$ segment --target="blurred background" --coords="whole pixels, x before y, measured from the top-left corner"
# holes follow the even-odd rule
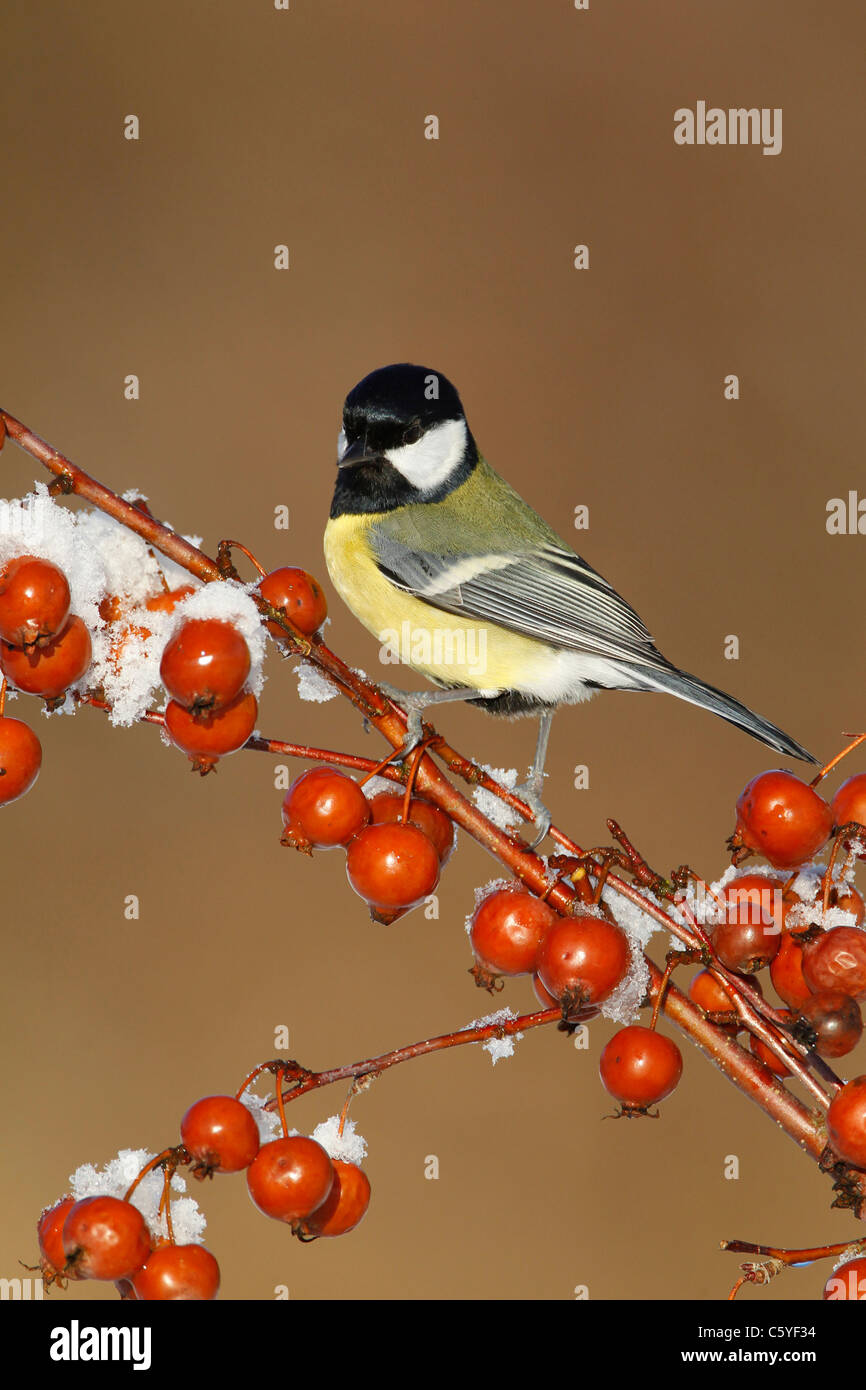
[[[397,360],[423,362],[458,384],[476,440],[492,462],[637,607],[668,657],[741,698],[827,759],[864,723],[863,536],[827,534],[827,502],[863,485],[862,6],[846,0],[819,12],[804,0],[601,4],[373,0],[191,5],[118,1],[58,7],[41,0],[9,9],[5,19],[2,405],[114,490],[138,487],[178,530],[245,541],[267,566],[301,564],[323,580],[332,607],[327,639],[346,660],[376,674],[377,648],[328,586],[321,552],[343,396],[370,369]],[[374,926],[347,884],[341,852],[305,859],[283,848],[273,759],[242,753],[203,780],[147,726],[115,731],[94,710],[47,721],[23,699],[12,710],[35,723],[46,752],[39,786],[2,815],[5,1104],[0,1275],[36,1258],[35,1221],[80,1163],[175,1143],[181,1114],[200,1095],[234,1090],[288,1026],[291,1057],[321,1069],[458,1027],[500,1004],[534,1008],[528,980],[511,981],[493,1004],[473,987],[463,918],[497,865],[466,840],[441,880],[439,921],[415,911],[390,929]],[[610,1123],[596,1062],[614,1026],[600,1019],[584,1052],[550,1028],[528,1035],[508,1062],[467,1047],[392,1070],[354,1103],[353,1115],[369,1144],[370,1214],[353,1235],[304,1247],[252,1209],[242,1176],[199,1188],[228,1299],[267,1300],[284,1284],[293,1298],[571,1299],[725,1298],[737,1261],[717,1249],[724,1236],[801,1247],[856,1234],[812,1162],[687,1044],[685,1078],[656,1123]],[[605,817],[616,816],[659,870],[687,861],[712,879],[722,872],[741,785],[780,759],[722,721],[673,699],[612,694],[554,721],[546,796],[556,820],[587,846],[606,841]],[[302,704],[291,667],[270,656],[259,727],[270,736],[385,755],[346,703]],[[677,147],[672,113],[697,103],[784,109],[783,149]],[[534,745],[534,723],[505,724],[455,706],[437,722],[456,747],[523,775]],[[343,1103],[336,1089],[299,1101],[290,1122],[307,1132]],[[776,1281],[777,1298],[818,1297],[830,1268],[812,1267]],[[15,497],[31,487],[36,465],[7,445],[0,492]],[[71,1289],[66,1298],[114,1297],[95,1284]],[[124,920],[124,897],[140,895],[140,921]],[[289,246],[290,270],[274,270],[274,246]],[[123,399],[127,374],[140,377],[140,400]],[[574,532],[574,508],[589,507],[589,531]],[[740,400],[723,397],[728,373],[739,375]],[[573,269],[576,245],[589,246],[589,269]],[[589,767],[589,789],[573,790],[576,765]],[[128,114],[140,118],[138,142],[122,135]],[[290,507],[289,532],[272,525],[278,506]],[[424,138],[427,116],[439,117],[439,140]],[[427,1156],[439,1157],[439,1180],[425,1179]],[[730,634],[739,637],[739,660],[723,657]],[[840,1070],[865,1071],[862,1048]]]

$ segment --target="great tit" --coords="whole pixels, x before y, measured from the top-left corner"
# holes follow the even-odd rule
[[[540,798],[552,714],[559,705],[585,701],[598,689],[666,692],[713,712],[780,752],[811,763],[817,760],[784,732],[728,695],[675,667],[659,652],[642,620],[598,572],[574,552],[480,455],[455,387],[440,373],[413,364],[395,364],[370,372],[346,396],[338,445],[337,480],[324,540],[326,563],[333,584],[352,612],[384,645],[386,659],[403,661],[441,689],[408,694],[385,687],[409,715],[404,754],[420,739],[422,709],[445,700],[466,700],[497,716],[540,715],[538,743],[529,779],[518,789],[535,814],[537,845],[549,829],[550,817]]]

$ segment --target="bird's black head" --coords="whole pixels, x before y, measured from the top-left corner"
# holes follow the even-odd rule
[[[338,443],[338,479],[331,511],[332,518],[347,513],[388,511],[413,502],[440,500],[466,479],[479,459],[456,388],[441,374],[414,364],[393,364],[370,373],[349,392],[343,408],[343,426]]]

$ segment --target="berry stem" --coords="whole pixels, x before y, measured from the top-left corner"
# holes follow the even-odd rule
[[[257,571],[261,579],[267,575],[267,571],[249,549],[239,541],[228,539],[219,541],[218,550],[218,563],[223,560],[231,566],[231,549],[237,549],[243,553]]]
[[[843,735],[853,740],[826,764],[822,767],[809,784],[813,789],[835,768],[838,763],[852,751],[866,740],[866,733],[861,733],[857,735]]]
[[[172,1173],[166,1164],[163,1175],[163,1190],[160,1201],[159,1212],[165,1215],[168,1242],[174,1245],[175,1239],[171,1214],[171,1204],[170,1185]]]
[[[169,1175],[179,1163],[185,1161],[185,1151],[182,1146],[176,1146],[164,1150],[145,1164],[125,1193],[123,1200],[128,1202],[141,1181],[149,1173],[161,1165],[166,1164],[166,1171]]]
[[[402,820],[404,824],[408,824],[410,819],[409,812],[413,789],[421,759],[427,746],[437,737],[433,735],[424,739],[415,751],[410,771],[407,779],[402,810]]]
[[[285,1108],[282,1087],[283,1079],[286,1073],[286,1069],[282,1068],[276,1073],[275,1086],[276,1098],[278,1106],[283,1138],[288,1138],[288,1127],[285,1112]]]
[[[840,827],[834,837],[832,848],[822,882],[822,910],[825,915],[829,907],[829,898],[832,887],[833,874],[841,845],[843,843],[846,827]]]

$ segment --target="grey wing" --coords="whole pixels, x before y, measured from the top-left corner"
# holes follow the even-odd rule
[[[391,583],[440,609],[460,616],[485,620],[558,647],[654,666],[667,666],[641,619],[601,576],[574,553],[545,543],[525,552],[441,556],[410,549],[376,525],[368,533],[379,568]]]

